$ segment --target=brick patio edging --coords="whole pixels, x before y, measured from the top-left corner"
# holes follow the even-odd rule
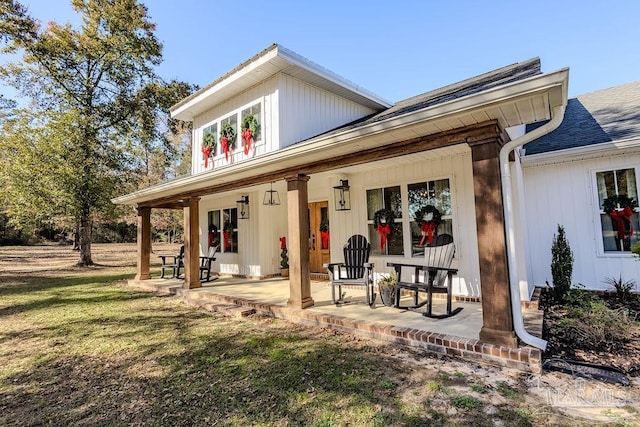
[[[424,350],[431,353],[446,355],[471,361],[512,368],[537,374],[542,374],[542,355],[540,350],[532,347],[511,348],[474,339],[464,338],[432,332],[371,322],[363,321],[342,316],[317,313],[312,311],[265,303],[217,294],[210,291],[202,292],[175,287],[170,288],[143,281],[132,280],[127,283],[133,287],[164,295],[172,294],[182,298],[189,305],[209,310],[216,310],[212,302],[237,305],[254,309],[261,314],[311,326],[318,326],[332,328],[380,340]]]

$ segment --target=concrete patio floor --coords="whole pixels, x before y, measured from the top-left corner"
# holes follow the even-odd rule
[[[462,311],[453,317],[442,319],[427,318],[416,312],[383,306],[379,296],[373,309],[366,304],[363,288],[343,288],[346,304],[337,305],[331,304],[331,287],[327,281],[311,281],[311,293],[315,305],[304,310],[288,307],[289,283],[288,279],[274,278],[261,280],[226,277],[222,277],[195,289],[182,289],[183,281],[178,279],[131,280],[130,285],[161,294],[172,294],[180,296],[189,304],[213,311],[224,311],[231,313],[248,314],[255,311],[287,320],[316,326],[338,328],[349,332],[423,349],[427,351],[512,367],[533,372],[541,372],[541,355],[539,350],[529,347],[514,349],[479,341],[478,337],[483,323],[481,303],[453,301],[453,308],[462,307]],[[445,313],[446,300],[434,298],[433,313]],[[536,311],[528,310],[530,321],[539,322]],[[409,301],[411,297],[403,297],[403,301]],[[538,325],[532,325],[536,330]]]

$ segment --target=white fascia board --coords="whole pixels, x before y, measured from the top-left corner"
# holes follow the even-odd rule
[[[232,73],[218,82],[203,90],[193,98],[183,104],[177,104],[176,108],[170,110],[172,118],[187,121],[193,120],[193,114],[189,113],[189,109],[202,102],[219,91],[247,75],[274,58],[278,55],[277,49],[273,49],[260,56],[235,72]]]
[[[284,167],[293,167],[306,161],[318,161],[338,155],[384,145],[389,141],[379,141],[375,143],[367,144],[366,137],[414,124],[458,115],[467,111],[493,107],[502,103],[547,91],[560,90],[561,93],[548,99],[566,98],[568,75],[568,69],[563,69],[558,71],[541,75],[465,97],[415,111],[326,136],[321,135],[315,138],[251,160],[230,165],[216,170],[208,171],[186,177],[179,178],[125,195],[111,200],[117,204],[134,204],[177,195],[181,192],[191,191],[206,187],[216,183],[224,183],[250,176],[254,176],[278,170]],[[357,146],[349,143],[360,139],[362,144]],[[389,139],[393,140],[391,133]]]
[[[597,158],[613,155],[619,155],[637,151],[640,152],[640,138],[633,138],[628,139],[584,146],[530,155],[526,155],[521,158],[522,167],[530,167],[561,163],[571,162],[581,160]]]

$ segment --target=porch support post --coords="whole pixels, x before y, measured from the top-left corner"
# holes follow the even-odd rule
[[[151,278],[150,273],[151,234],[150,215],[151,211],[151,207],[137,207],[137,273],[134,280],[147,280]]]
[[[518,340],[514,332],[511,307],[506,241],[504,224],[499,155],[502,139],[498,131],[495,136],[468,143],[471,147],[475,203],[482,300],[483,324],[479,336],[480,340],[514,348],[518,347]]]
[[[314,305],[314,301],[311,296],[310,283],[309,242],[309,223],[307,182],[310,178],[305,175],[298,175],[287,179],[288,225],[289,266],[290,270],[289,280],[290,284],[290,297],[286,305],[303,309]]]
[[[190,289],[202,287],[199,278],[199,256],[200,252],[199,243],[199,197],[191,197],[187,199],[184,209],[184,243],[185,249],[184,256],[185,278],[183,286],[184,289]]]

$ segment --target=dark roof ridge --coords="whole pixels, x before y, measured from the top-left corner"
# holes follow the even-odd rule
[[[483,85],[483,90],[487,88],[485,85],[493,82],[497,85],[502,85],[505,77],[512,76],[514,80],[518,80],[535,75],[541,74],[541,62],[539,57],[535,57],[530,59],[498,68],[445,86],[440,87],[435,89],[397,102],[395,105],[399,107],[403,104],[413,104],[420,98],[427,98],[432,99],[442,94],[453,94],[472,86]]]

